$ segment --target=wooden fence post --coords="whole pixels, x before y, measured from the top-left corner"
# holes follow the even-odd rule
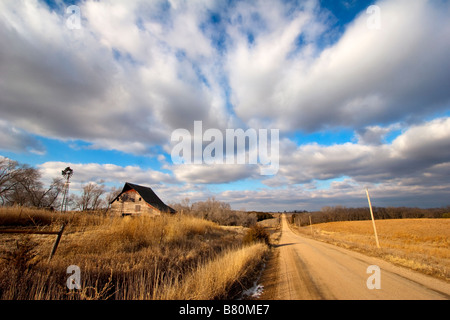
[[[61,238],[63,232],[65,227],[65,223],[63,223],[57,235],[57,239],[56,237],[52,250],[48,259],[48,263],[51,260],[56,251]]]

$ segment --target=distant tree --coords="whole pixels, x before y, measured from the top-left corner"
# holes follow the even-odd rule
[[[113,186],[107,194],[106,193],[105,199],[106,205],[106,209],[109,209],[112,201],[120,194],[121,190],[118,188],[114,186]]]
[[[62,192],[64,185],[63,179],[59,178],[53,178],[52,182],[49,185],[46,189],[42,188],[36,191],[34,196],[36,203],[37,207],[49,208],[53,207],[59,207],[58,198]]]
[[[10,203],[9,198],[19,182],[18,176],[22,174],[22,166],[20,166],[18,162],[1,156],[0,161],[0,200],[2,205]]]
[[[104,202],[101,197],[105,193],[105,189],[103,184],[99,184],[91,182],[87,184],[86,183],[83,187],[83,192],[80,197],[77,197],[76,204],[77,208],[82,211],[93,210],[100,209]]]
[[[41,176],[40,172],[37,169],[27,166],[22,169],[21,173],[17,177],[19,183],[18,183],[14,189],[14,193],[15,203],[17,204],[35,207],[40,207],[41,193],[42,193],[43,185],[40,180]]]
[[[234,226],[238,225],[247,226],[251,226],[257,222],[257,217],[255,213],[249,213],[242,211],[232,210],[231,205],[225,202],[216,200],[214,196],[204,201],[195,202],[190,206],[188,206],[189,201],[184,201],[183,204],[176,204],[172,207],[178,211],[182,208],[189,208],[189,210],[183,212],[189,212],[189,214],[205,219],[210,220],[222,225],[229,225]]]
[[[41,181],[41,174],[38,169],[24,165],[12,160],[5,158],[0,158],[0,201],[1,205],[17,205],[44,208],[56,205],[58,197],[62,190],[63,186],[63,181],[59,178],[54,178],[47,188]]]

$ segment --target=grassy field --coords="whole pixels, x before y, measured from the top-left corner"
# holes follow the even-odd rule
[[[267,253],[269,247],[260,243],[242,244],[246,229],[242,227],[222,227],[215,223],[194,217],[177,215],[152,218],[113,218],[100,214],[69,213],[62,216],[58,213],[25,209],[10,209],[0,208],[0,228],[30,228],[45,230],[58,230],[62,222],[67,224],[56,254],[51,261],[47,261],[55,236],[49,235],[0,234],[0,299],[112,299],[121,300],[154,299],[216,299],[229,298],[245,287],[246,280],[250,279],[254,271]],[[81,290],[67,290],[66,282],[70,274],[65,273],[70,265],[79,266],[81,273]]]
[[[306,236],[312,236],[316,239],[374,256],[380,257],[390,262],[446,280],[450,282],[450,219],[389,219],[375,221],[381,249],[376,248],[373,228],[371,220],[332,222],[312,225],[312,234],[309,226],[293,228]]]

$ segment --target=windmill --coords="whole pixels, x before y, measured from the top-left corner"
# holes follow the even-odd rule
[[[62,172],[63,177],[67,180],[66,181],[64,184],[63,191],[63,198],[60,211],[62,212],[66,212],[67,210],[68,195],[69,189],[69,180],[72,175],[73,175],[73,171],[70,167],[66,167]]]

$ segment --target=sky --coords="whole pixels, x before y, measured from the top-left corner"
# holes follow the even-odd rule
[[[69,165],[74,171],[70,191],[78,193],[84,183],[93,182],[121,188],[126,181],[149,186],[168,204],[188,198],[194,203],[212,197],[230,203],[233,209],[272,211],[314,210],[337,205],[352,207],[368,206],[364,188],[369,189],[373,206],[442,207],[450,204],[450,2],[438,0],[388,0],[384,1],[330,0],[281,0],[239,1],[235,0],[69,1],[5,0],[0,2],[0,155],[38,168],[47,183]],[[268,175],[261,174],[261,162],[240,164],[176,163],[171,156],[176,144],[171,135],[178,129],[186,129],[196,142],[194,121],[201,121],[203,130],[212,129],[225,133],[227,129],[258,130],[279,130],[278,171]],[[201,150],[211,141],[200,135]]]

